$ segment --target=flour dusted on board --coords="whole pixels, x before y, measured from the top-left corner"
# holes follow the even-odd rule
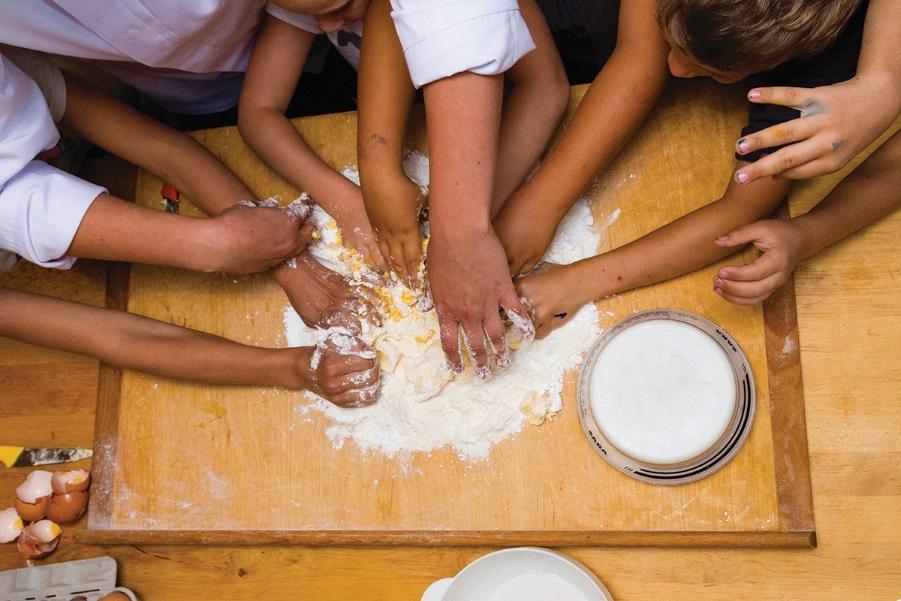
[[[584,353],[600,334],[597,312],[593,304],[586,305],[567,323],[542,340],[524,341],[515,327],[508,332],[508,342],[513,350],[511,366],[497,369],[487,381],[479,379],[470,364],[463,374],[454,376],[449,370],[439,342],[438,320],[427,299],[421,298],[395,278],[384,283],[374,278],[355,251],[343,248],[336,222],[318,206],[313,209],[313,218],[322,236],[310,246],[311,253],[326,266],[371,289],[385,317],[382,327],[365,324],[361,337],[375,348],[382,373],[380,398],[373,406],[344,410],[311,393],[305,393],[311,403],[297,407],[301,413],[313,409],[326,415],[332,422],[325,433],[337,448],[349,441],[366,451],[374,451],[393,456],[399,453],[426,452],[449,446],[464,460],[477,461],[487,457],[493,445],[519,432],[526,423],[539,425],[562,409],[561,395],[565,373],[580,364]],[[592,230],[593,220],[587,198],[578,201],[563,221],[544,260],[567,264],[596,253],[601,236]],[[290,305],[284,312],[286,340],[290,346],[316,345],[329,335],[327,331],[307,327]],[[427,186],[428,159],[415,152],[404,162],[405,171],[419,186]],[[355,170],[345,169],[344,175],[354,181],[359,181]]]

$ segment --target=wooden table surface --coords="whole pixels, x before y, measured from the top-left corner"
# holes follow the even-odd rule
[[[637,548],[562,549],[594,570],[618,601],[641,600],[889,600],[901,598],[901,339],[901,210],[820,254],[796,270],[796,290],[818,548],[807,550],[757,550]],[[70,528],[52,562],[109,555],[119,560],[120,585],[131,587],[146,600],[241,599],[342,600],[350,599],[416,601],[430,582],[455,573],[489,548],[312,548],[265,545],[244,547],[176,546],[89,546],[72,543]],[[0,441],[36,446],[92,446],[98,362],[61,352],[39,349],[0,338]],[[23,265],[0,277],[0,284],[100,305],[104,302],[105,266],[83,261],[72,272],[54,272]],[[799,185],[792,197],[792,214],[803,212],[838,180],[842,173]],[[10,503],[23,472],[0,469],[0,509]],[[0,570],[21,567],[24,563],[12,545],[0,546]]]

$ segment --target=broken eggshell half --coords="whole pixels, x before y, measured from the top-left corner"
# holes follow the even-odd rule
[[[53,474],[51,480],[52,491],[57,494],[80,492],[86,491],[90,483],[90,474],[85,470],[79,469],[70,471],[58,471]]]
[[[46,517],[50,520],[59,524],[69,524],[78,520],[84,513],[87,507],[89,495],[87,491],[80,491],[61,494],[55,494],[50,498],[46,513]]]
[[[17,538],[25,527],[22,519],[14,508],[11,507],[0,511],[0,543],[7,543],[11,542]]]
[[[15,509],[24,521],[29,522],[40,520],[45,517],[49,502],[49,498],[53,491],[51,482],[53,473],[42,470],[35,470],[28,474],[25,481],[16,490]]]
[[[20,534],[17,541],[17,547],[21,555],[26,559],[40,559],[50,554],[58,547],[61,531],[60,526],[49,520],[41,520],[25,527]]]

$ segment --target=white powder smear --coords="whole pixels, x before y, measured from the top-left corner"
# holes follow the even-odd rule
[[[441,346],[437,319],[430,302],[402,284],[397,278],[379,282],[354,252],[341,246],[340,231],[334,221],[318,205],[311,216],[322,235],[311,246],[311,253],[325,265],[349,277],[355,285],[369,287],[378,299],[385,323],[378,327],[365,324],[361,337],[376,349],[381,373],[381,396],[373,406],[344,410],[311,393],[305,393],[312,403],[295,408],[302,415],[311,407],[329,417],[333,422],[326,433],[337,449],[349,440],[363,450],[379,452],[389,456],[452,447],[463,460],[476,461],[487,458],[492,445],[520,431],[526,422],[539,425],[561,410],[564,374],[581,363],[584,353],[601,333],[594,304],[586,305],[567,323],[542,340],[525,340],[516,327],[509,329],[507,337],[513,351],[509,368],[497,368],[486,381],[477,377],[469,360],[463,374],[455,375],[449,371]],[[569,263],[597,253],[600,236],[592,230],[593,220],[588,199],[580,199],[564,219],[545,259],[557,263]],[[289,346],[318,345],[328,333],[307,327],[290,305],[284,310],[285,333]],[[415,152],[405,161],[405,171],[418,185],[427,186],[428,159]],[[358,182],[356,170],[345,169],[344,176]]]

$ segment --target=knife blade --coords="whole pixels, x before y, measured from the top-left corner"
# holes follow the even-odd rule
[[[91,449],[75,448],[29,448],[0,445],[0,462],[9,468],[46,465],[72,462],[91,457],[93,453]]]

